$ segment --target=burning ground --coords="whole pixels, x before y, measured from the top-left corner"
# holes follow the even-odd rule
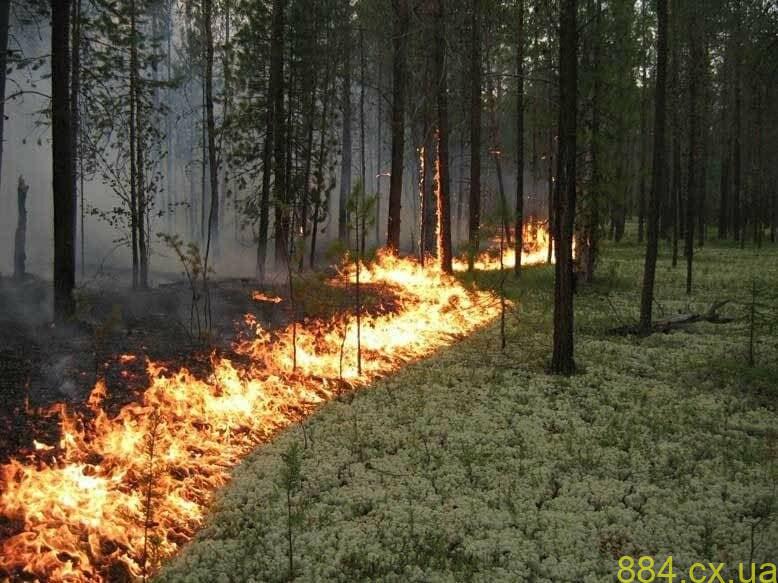
[[[287,581],[293,575],[300,581],[485,581],[567,583],[612,581],[620,554],[674,555],[676,574],[694,562],[774,561],[778,554],[778,384],[778,340],[768,322],[758,330],[757,366],[747,366],[748,302],[730,303],[727,313],[738,320],[725,326],[699,322],[682,330],[640,338],[609,334],[611,327],[635,317],[640,295],[633,285],[642,268],[641,250],[633,245],[607,249],[597,285],[580,288],[576,316],[580,374],[567,380],[544,374],[550,343],[552,272],[547,268],[527,269],[520,284],[508,278],[505,288],[514,305],[507,320],[508,348],[499,351],[499,326],[490,326],[432,357],[375,383],[371,390],[341,396],[253,453],[235,471],[200,533],[162,572],[158,579],[164,583]],[[671,270],[668,260],[659,263],[659,315],[704,308],[720,298],[744,299],[755,274],[765,291],[778,286],[778,257],[773,249],[760,254],[707,244],[699,255],[698,290],[691,299],[684,294],[684,270]],[[478,274],[479,287],[499,286],[499,275]]]
[[[58,441],[34,441],[34,452],[4,464],[0,507],[5,518],[1,565],[8,577],[53,580],[96,580],[119,581],[147,575],[191,537],[201,522],[213,492],[227,481],[229,469],[253,447],[332,396],[368,382],[457,339],[490,321],[497,313],[499,304],[491,293],[468,288],[431,268],[422,269],[413,261],[384,256],[359,274],[368,291],[373,285],[390,291],[389,307],[364,310],[359,338],[353,315],[342,313],[295,322],[270,330],[251,317],[246,322],[255,329],[253,337],[239,340],[234,347],[235,359],[213,354],[210,374],[196,374],[189,370],[149,361],[145,364],[148,386],[137,399],[110,415],[102,405],[113,389],[100,376],[87,400],[87,412],[56,406],[62,429]],[[355,276],[352,268],[335,279],[334,285],[347,286]],[[277,296],[251,294],[253,300],[276,305]],[[356,358],[357,341],[363,349],[361,367]]]

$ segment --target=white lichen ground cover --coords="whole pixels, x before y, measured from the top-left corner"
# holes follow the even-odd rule
[[[610,336],[606,330],[636,316],[642,260],[640,248],[606,248],[598,284],[581,290],[576,302],[577,358],[582,373],[570,378],[556,378],[543,373],[550,350],[551,271],[545,267],[528,271],[520,284],[507,279],[507,294],[516,303],[507,320],[508,348],[500,353],[497,324],[362,391],[327,404],[313,416],[257,450],[235,470],[233,482],[221,492],[203,532],[159,575],[159,581],[223,582],[289,581],[289,534],[291,525],[294,577],[301,581],[479,581],[594,582],[615,581],[616,558],[624,554],[673,557],[677,573],[694,562],[778,561],[778,339],[770,324],[778,309],[778,251],[707,247],[697,256],[695,293],[688,299],[684,292],[685,269],[659,262],[657,300],[667,314],[691,307],[703,312],[714,298],[737,300],[721,312],[740,318],[730,325],[694,324],[688,330],[642,338]],[[757,367],[747,367],[748,313],[752,275],[758,278],[763,313],[757,333]],[[480,274],[479,285],[496,285],[498,275]],[[294,461],[294,447],[299,448],[299,483]]]

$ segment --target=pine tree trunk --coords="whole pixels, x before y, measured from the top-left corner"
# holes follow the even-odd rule
[[[348,245],[348,202],[352,187],[352,126],[351,83],[351,27],[348,21],[350,14],[346,14],[347,21],[344,27],[344,61],[342,95],[342,146],[338,224],[338,236],[341,242]]]
[[[131,37],[130,78],[132,97],[132,121],[134,128],[133,136],[135,160],[134,167],[134,178],[136,197],[136,228],[138,271],[138,280],[136,286],[142,289],[148,288],[148,253],[146,237],[146,224],[147,210],[145,185],[144,150],[142,111],[142,96],[140,84],[140,68],[138,50],[138,41],[139,33],[137,21],[138,12],[136,1],[132,0],[130,6],[130,31]]]
[[[403,183],[405,115],[406,63],[407,37],[410,21],[409,17],[408,0],[392,0],[394,12],[393,49],[393,92],[392,115],[392,155],[387,232],[387,246],[394,252],[400,251],[401,215]]]
[[[652,181],[648,211],[647,240],[641,301],[640,320],[640,329],[647,333],[651,328],[659,232],[659,214],[661,202],[665,197],[666,189],[665,135],[666,99],[667,39],[668,12],[667,0],[656,0],[656,6],[658,22],[657,49],[657,68],[655,98],[653,165],[652,170]]]
[[[644,240],[646,207],[646,183],[648,172],[648,160],[649,145],[648,122],[648,109],[647,72],[648,66],[647,59],[646,32],[644,27],[643,38],[642,56],[644,60],[642,68],[641,102],[640,109],[640,177],[638,207],[638,243],[642,244]],[[641,0],[642,10],[642,17],[645,18],[645,13],[646,5],[648,0]]]
[[[135,1],[131,0],[130,5],[131,20],[130,31],[131,36],[130,43],[129,107],[130,171],[130,216],[132,259],[132,289],[137,289],[139,285],[140,272],[139,249],[139,230],[142,226],[139,221],[138,191],[140,186],[138,182],[137,155],[137,81],[136,74],[138,69],[137,58],[136,20],[136,8]]]
[[[5,104],[6,86],[7,64],[10,11],[11,0],[0,0],[0,91],[3,98],[0,101],[0,176],[2,172],[3,150],[4,140]]]
[[[285,266],[287,261],[289,234],[289,209],[285,207],[287,202],[286,145],[285,131],[286,123],[284,108],[284,35],[286,0],[273,0],[273,15],[271,49],[271,79],[272,93],[270,97],[273,103],[274,186],[275,210],[275,262],[277,267]]]
[[[382,92],[383,62],[380,52],[377,57],[378,61],[377,86],[376,143],[375,204],[375,235],[376,245],[380,246],[381,197],[381,186],[383,143],[382,128],[383,130],[383,97]]]
[[[681,92],[679,79],[680,75],[680,50],[679,17],[677,5],[672,5],[672,12],[671,34],[672,50],[671,94],[672,102],[672,173],[671,196],[673,212],[672,253],[672,267],[677,267],[680,230],[681,224],[681,185],[682,181],[681,158],[681,144],[682,136],[680,126],[680,117],[679,113],[681,102]]]
[[[73,188],[74,206],[78,209],[79,197],[79,174],[77,161],[82,159],[80,143],[80,123],[81,123],[79,106],[81,65],[81,0],[74,0],[72,6],[71,29],[71,52],[72,56],[71,77],[71,95],[70,93],[72,124],[71,129],[73,134],[72,143],[74,161],[73,170]],[[80,224],[81,228],[79,240],[82,278],[84,273],[85,246],[84,235],[84,197],[83,189],[80,194],[81,202]],[[74,213],[74,232],[77,231],[78,222],[75,218],[76,213]]]
[[[555,257],[554,318],[553,351],[551,369],[554,374],[573,374],[575,370],[573,333],[574,327],[573,291],[573,258],[572,249],[576,199],[576,146],[577,112],[577,0],[561,0],[560,9],[559,55],[559,86],[560,90],[559,113],[559,147],[556,196],[554,203],[554,229],[556,233]]]
[[[203,18],[206,56],[205,63],[205,88],[208,150],[209,184],[211,195],[204,264],[207,268],[211,248],[218,249],[219,241],[219,196],[218,181],[219,171],[217,157],[215,136],[216,132],[214,109],[213,84],[214,48],[213,29],[212,0],[203,0]]]
[[[52,123],[52,174],[54,221],[54,317],[56,321],[62,321],[72,316],[75,311],[73,292],[75,285],[75,240],[74,225],[75,209],[73,193],[73,160],[69,86],[70,68],[69,32],[70,28],[70,0],[52,0],[51,5],[52,16],[51,51]]]
[[[468,232],[469,239],[468,268],[472,272],[475,257],[478,253],[480,242],[481,186],[481,137],[482,115],[482,74],[481,51],[481,22],[482,0],[473,0],[472,8],[473,12],[472,26],[471,67],[470,108],[470,159],[469,221]]]
[[[692,292],[695,225],[695,214],[698,203],[702,177],[700,171],[700,129],[699,108],[701,53],[698,34],[694,25],[690,20],[689,26],[690,52],[690,63],[688,103],[689,111],[689,152],[687,186],[686,220],[685,225],[685,255],[687,264],[686,285],[686,292],[689,296]]]
[[[452,273],[452,251],[449,164],[449,136],[446,39],[446,32],[444,0],[437,0],[436,26],[435,77],[438,83],[437,92],[437,183],[437,216],[438,258],[440,266],[443,272]]]
[[[517,168],[514,231],[514,245],[515,261],[514,272],[516,277],[520,277],[523,243],[524,195],[524,171],[525,167],[524,154],[524,102],[525,98],[524,91],[524,0],[518,0],[518,23],[516,71],[517,77],[517,124],[516,128],[517,134]]]

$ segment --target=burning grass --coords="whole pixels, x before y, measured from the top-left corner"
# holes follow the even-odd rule
[[[272,332],[257,329],[255,338],[241,341],[235,350],[243,357],[240,364],[214,354],[212,375],[199,379],[187,370],[168,370],[150,361],[147,365],[150,383],[139,402],[124,406],[116,416],[109,417],[100,405],[111,389],[99,381],[88,400],[92,415],[79,415],[60,407],[61,435],[58,445],[42,444],[38,452],[3,465],[0,510],[12,533],[0,543],[0,566],[6,577],[57,581],[115,581],[143,577],[156,570],[161,560],[175,553],[196,532],[214,491],[226,482],[229,471],[249,450],[344,388],[359,387],[437,349],[487,323],[498,313],[499,306],[490,292],[468,290],[456,280],[432,268],[423,269],[412,261],[385,255],[362,269],[360,281],[392,289],[396,311],[363,317],[360,340],[363,352],[361,375],[357,373],[356,354],[357,330],[353,318],[344,313],[325,320],[313,319]],[[350,282],[354,274],[347,268],[338,279]]]
[[[520,282],[507,278],[506,291],[515,304],[507,320],[508,349],[500,353],[497,326],[487,327],[451,348],[375,383],[372,390],[333,400],[315,414],[257,450],[238,467],[196,539],[160,573],[159,583],[194,583],[290,580],[288,490],[291,494],[293,574],[299,581],[477,581],[591,583],[614,580],[618,555],[674,556],[676,573],[696,562],[773,561],[778,554],[778,433],[778,338],[765,327],[760,334],[757,369],[746,366],[746,306],[728,306],[737,321],[724,327],[700,322],[683,331],[642,338],[609,335],[615,320],[637,318],[642,248],[607,246],[595,286],[581,286],[577,300],[577,358],[582,374],[558,379],[543,373],[550,351],[552,269],[527,269]],[[666,253],[659,265],[657,302],[665,313],[744,294],[755,274],[769,287],[778,286],[778,252],[725,249],[708,244],[696,257],[696,289],[691,299],[684,294],[684,268],[671,269]],[[290,491],[284,485],[294,444],[300,452],[298,486]],[[477,274],[481,287],[498,287],[499,274]]]

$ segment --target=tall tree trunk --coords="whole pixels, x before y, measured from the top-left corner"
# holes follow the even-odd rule
[[[515,234],[514,243],[515,262],[514,271],[516,277],[520,277],[523,245],[524,195],[524,171],[525,167],[524,154],[524,103],[525,99],[524,90],[524,37],[525,33],[524,22],[524,0],[518,0],[518,13],[517,58],[516,63],[517,85],[517,124],[516,128],[517,136],[517,167],[514,230]]]
[[[344,36],[344,59],[342,95],[342,146],[338,224],[338,236],[341,242],[348,244],[349,237],[348,212],[348,201],[352,188],[352,113],[351,90],[351,38],[350,9],[346,9],[346,21],[343,32]]]
[[[680,125],[681,92],[679,79],[680,75],[680,41],[679,26],[680,16],[678,12],[678,6],[674,4],[672,8],[672,33],[672,70],[671,74],[672,122],[672,175],[671,196],[673,211],[672,254],[672,267],[677,267],[680,229],[682,223],[681,218],[681,192],[682,188],[681,147],[682,135]]]
[[[469,236],[468,269],[472,271],[475,257],[478,253],[480,241],[481,187],[481,138],[482,116],[482,73],[481,50],[481,24],[482,0],[473,0],[472,7],[473,12],[472,27],[471,65],[470,110],[470,159],[469,224],[468,230]]]
[[[572,249],[576,199],[576,140],[577,118],[577,0],[561,0],[560,9],[559,52],[559,86],[560,90],[559,113],[559,147],[556,200],[554,206],[554,229],[556,233],[555,257],[554,318],[553,351],[551,369],[554,374],[572,374],[575,370],[573,333],[574,327],[573,291],[573,256]]]
[[[404,135],[406,68],[407,36],[410,22],[409,15],[408,0],[392,0],[394,12],[393,49],[393,92],[392,115],[392,155],[390,185],[387,236],[387,247],[396,253],[400,247],[401,221],[401,200],[403,188],[403,174],[405,141]]]
[[[667,37],[668,15],[667,0],[656,0],[656,7],[658,23],[657,46],[657,69],[655,94],[654,137],[652,180],[648,211],[647,240],[641,301],[640,320],[640,329],[646,332],[651,329],[656,266],[658,252],[659,224],[659,214],[661,202],[665,197],[666,188],[665,141],[667,48]]]
[[[688,102],[689,112],[689,152],[687,186],[687,196],[685,230],[685,255],[687,264],[686,291],[688,296],[692,293],[694,245],[695,218],[703,176],[700,170],[701,147],[700,132],[701,127],[699,102],[700,88],[700,72],[702,65],[702,52],[695,24],[689,19],[690,62]]]
[[[6,90],[6,76],[8,67],[7,63],[10,10],[11,0],[0,0],[0,97],[0,131],[0,177],[2,173],[3,150],[4,140],[5,102]]]
[[[52,174],[54,221],[54,317],[56,321],[62,321],[73,315],[75,311],[73,292],[75,285],[75,240],[74,225],[75,209],[73,193],[73,159],[69,85],[70,69],[69,33],[70,27],[70,0],[51,0],[52,21],[51,46],[52,126]]]
[[[703,247],[706,239],[707,221],[707,179],[708,125],[708,69],[709,61],[706,41],[702,38],[698,40],[699,44],[698,83],[699,103],[697,108],[698,122],[698,166],[697,211],[697,243],[699,247]]]
[[[366,84],[366,59],[364,41],[364,29],[360,27],[360,96],[359,100],[360,116],[360,159],[361,173],[360,206],[361,211],[357,216],[357,220],[361,222],[361,227],[359,244],[360,256],[365,256],[366,236],[367,217],[365,203],[367,188],[366,180],[367,176],[366,171],[366,119],[365,114]]]
[[[140,76],[139,49],[139,33],[137,20],[138,14],[136,1],[132,0],[130,4],[130,32],[131,36],[130,75],[130,89],[132,93],[132,118],[131,122],[134,126],[131,139],[135,143],[133,148],[135,157],[133,166],[136,197],[136,217],[135,221],[137,242],[138,280],[136,286],[146,290],[148,286],[148,253],[146,237],[146,223],[147,209],[145,183],[143,126],[142,97]]]
[[[435,66],[435,77],[437,81],[437,218],[437,238],[438,258],[441,269],[446,273],[452,273],[452,254],[449,153],[449,146],[447,70],[445,9],[444,0],[437,0],[435,35],[436,35]]]
[[[285,134],[286,122],[284,106],[284,36],[286,0],[274,0],[271,48],[271,85],[273,89],[271,96],[273,103],[274,165],[275,228],[275,262],[277,266],[285,266],[287,260],[289,236],[289,215],[290,211],[287,206],[286,142]]]
[[[71,52],[72,56],[71,77],[71,95],[70,93],[72,124],[71,129],[73,134],[72,143],[74,161],[73,170],[73,186],[74,206],[78,209],[79,197],[79,172],[76,160],[81,161],[82,155],[80,144],[80,111],[79,107],[81,64],[81,0],[74,0],[72,6],[71,29]],[[80,195],[81,202],[80,223],[81,228],[79,237],[81,273],[83,278],[84,272],[85,250],[84,231],[84,193],[82,188]],[[74,231],[77,231],[77,222],[74,226]]]
[[[741,203],[743,199],[742,192],[742,106],[742,36],[738,26],[738,31],[736,36],[734,93],[735,97],[734,110],[733,177],[732,222],[732,230],[735,242],[743,239]]]
[[[641,15],[643,31],[641,47],[642,67],[640,117],[640,176],[638,206],[638,243],[642,244],[644,240],[646,205],[646,184],[648,172],[648,153],[649,149],[648,116],[649,99],[647,87],[647,72],[649,64],[647,35],[646,8],[648,0],[641,0]]]
[[[265,114],[266,133],[263,149],[263,173],[260,197],[259,216],[259,225],[257,247],[257,276],[259,281],[264,281],[267,256],[267,248],[269,236],[269,219],[271,179],[273,160],[273,154],[275,150],[275,137],[277,114],[275,110],[278,93],[283,99],[283,39],[285,0],[274,0],[273,7],[270,55],[271,56],[270,73],[267,89],[267,102]]]
[[[212,0],[203,0],[203,18],[206,56],[205,63],[205,87],[207,130],[209,177],[210,181],[209,187],[211,196],[204,263],[207,268],[212,245],[218,251],[219,239],[219,200],[218,177],[219,170],[217,158],[216,143],[216,133],[214,109],[213,81],[214,50]]]
[[[589,192],[589,198],[584,219],[584,243],[582,247],[585,251],[582,255],[583,276],[586,282],[592,282],[594,278],[594,271],[598,252],[599,210],[601,183],[602,182],[599,149],[600,135],[601,131],[600,122],[601,74],[599,69],[600,59],[600,18],[601,8],[599,0],[594,0],[592,7],[595,26],[593,33],[592,62],[594,80],[593,85],[591,128],[591,182]]]
[[[175,95],[172,82],[173,26],[173,8],[175,0],[167,0],[166,21],[166,41],[167,45],[166,56],[167,90],[166,88],[167,104],[169,108],[165,116],[166,140],[167,145],[166,160],[166,197],[168,204],[163,208],[167,230],[172,232],[174,228],[173,213],[177,201],[174,160],[173,117],[173,100]]]
[[[142,227],[139,217],[138,191],[140,186],[138,182],[137,155],[137,80],[136,75],[138,68],[137,57],[136,18],[136,8],[135,1],[131,0],[130,4],[131,20],[129,96],[130,181],[130,214],[132,265],[132,289],[137,289],[139,285],[140,270],[139,253],[139,231]]]
[[[383,101],[382,88],[383,66],[382,56],[379,51],[377,58],[378,62],[377,87],[377,113],[376,120],[377,126],[376,135],[376,165],[375,188],[375,232],[376,246],[380,245],[381,198],[381,183],[382,165],[383,143],[382,128],[383,130]]]

